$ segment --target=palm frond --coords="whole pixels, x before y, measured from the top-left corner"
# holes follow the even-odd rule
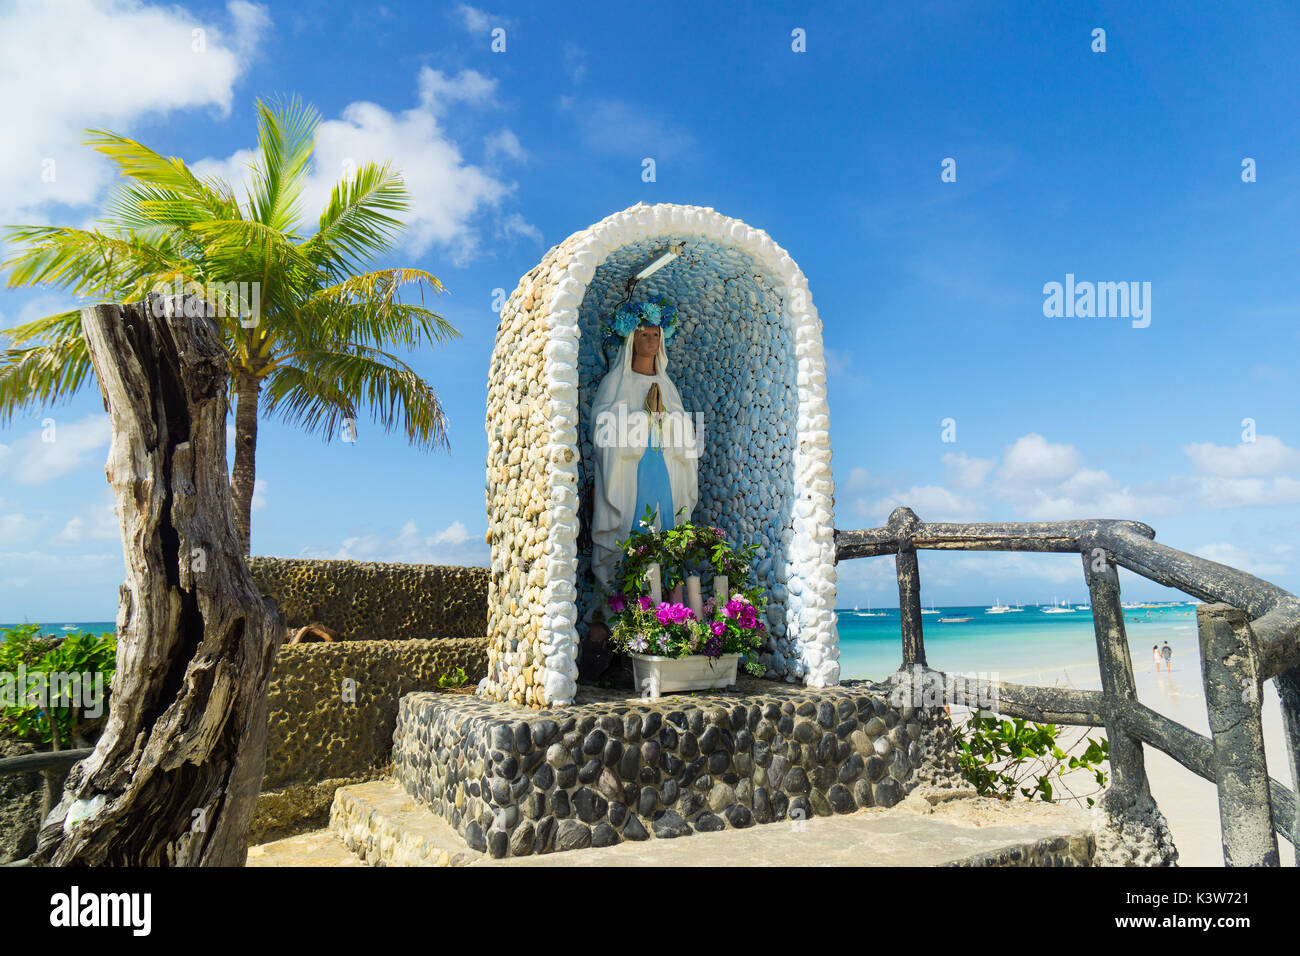
[[[9,242],[27,247],[0,264],[0,270],[9,271],[8,287],[51,285],[68,289],[77,295],[111,297],[131,287],[142,276],[153,272],[173,269],[176,261],[173,250],[135,235],[111,236],[98,231],[46,226],[21,226],[8,229],[6,235]]]
[[[12,340],[11,346],[0,354],[0,421],[9,422],[20,408],[35,403],[44,406],[58,400],[70,398],[93,374],[93,368],[81,329],[80,310],[74,310],[42,318],[7,331]],[[37,338],[46,340],[38,345],[23,347],[24,343]]]
[[[180,158],[163,156],[134,140],[106,130],[88,130],[89,136],[85,143],[113,160],[124,177],[157,187],[171,190],[214,215],[223,215],[227,210],[226,198],[208,182],[195,175]]]
[[[306,244],[328,257],[339,272],[369,263],[377,253],[390,249],[393,238],[403,223],[389,213],[403,212],[409,208],[409,199],[402,176],[387,163],[380,165],[368,161],[357,170],[351,181],[342,178],[335,186],[328,203],[319,219],[317,232]]]
[[[265,395],[267,412],[312,432],[323,427],[326,439],[332,438],[345,418],[354,417],[356,407],[367,406],[373,419],[388,431],[402,429],[412,444],[427,448],[447,446],[446,415],[435,391],[410,367],[389,353],[352,343],[332,350],[316,350],[294,366],[280,366],[269,378]]]
[[[305,181],[305,175],[314,148],[316,128],[320,118],[318,112],[295,97],[273,108],[258,100],[260,154],[253,166],[253,185],[250,200],[252,218],[272,229],[283,232],[292,232],[300,214],[298,203]]]

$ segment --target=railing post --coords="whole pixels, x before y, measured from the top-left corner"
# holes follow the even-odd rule
[[[1124,622],[1117,568],[1103,549],[1094,548],[1082,552],[1085,578],[1088,585],[1103,693],[1112,701],[1138,699]],[[1128,797],[1150,794],[1142,744],[1128,734],[1125,727],[1115,719],[1106,724],[1112,789]]]
[[[1275,679],[1275,683],[1281,707],[1292,779],[1292,788],[1299,798],[1295,801],[1296,815],[1293,832],[1300,835],[1300,667],[1295,667],[1278,675]],[[1300,866],[1300,847],[1295,847],[1297,863]]]
[[[907,670],[916,665],[927,666],[923,637],[919,572],[919,565],[915,549],[908,543],[905,547],[900,546],[896,559],[897,579],[899,588],[901,636],[903,655],[902,667]]]
[[[1260,682],[1258,678],[1256,642],[1244,612],[1223,603],[1198,607],[1198,624],[1202,670],[1213,748],[1213,765],[1218,794],[1225,864],[1229,866],[1279,866],[1280,857],[1272,819],[1272,806],[1261,721]]]

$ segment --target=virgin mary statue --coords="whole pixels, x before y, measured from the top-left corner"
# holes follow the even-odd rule
[[[619,543],[640,527],[649,509],[658,528],[664,531],[690,519],[698,498],[697,449],[694,429],[678,391],[667,374],[666,336],[673,333],[654,324],[637,326],[626,336],[614,365],[600,383],[592,407],[594,445],[593,572],[598,584],[607,587],[620,557]]]

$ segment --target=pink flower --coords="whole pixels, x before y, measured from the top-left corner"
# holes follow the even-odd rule
[[[714,616],[716,609],[716,598],[712,596],[704,602],[702,610],[704,618],[711,618]]]
[[[747,606],[744,602],[733,598],[725,606],[723,611],[724,615],[730,618],[734,618],[741,613],[742,609]]]
[[[641,596],[638,601],[641,610],[650,610],[652,606],[652,599],[648,596]]]
[[[623,594],[619,593],[615,593],[608,598],[607,603],[609,607],[613,612],[618,613],[622,612],[626,606],[626,600]]]
[[[726,626],[725,622],[721,621],[712,621],[709,626],[714,636],[721,637],[725,634]]]
[[[739,622],[741,626],[747,629],[752,629],[756,627],[758,623],[757,618],[757,613],[752,606],[746,605],[741,609],[739,617]]]

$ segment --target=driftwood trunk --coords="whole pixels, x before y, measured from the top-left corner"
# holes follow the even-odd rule
[[[109,719],[93,754],[71,770],[60,803],[43,824],[34,862],[56,865],[243,865],[247,833],[262,778],[265,757],[268,681],[280,631],[274,603],[259,594],[246,567],[234,522],[226,459],[227,375],[225,349],[201,300],[153,296],[145,303],[99,306],[82,311],[83,329],[114,433],[105,472],[116,496],[127,572],[118,610],[118,645]]]

